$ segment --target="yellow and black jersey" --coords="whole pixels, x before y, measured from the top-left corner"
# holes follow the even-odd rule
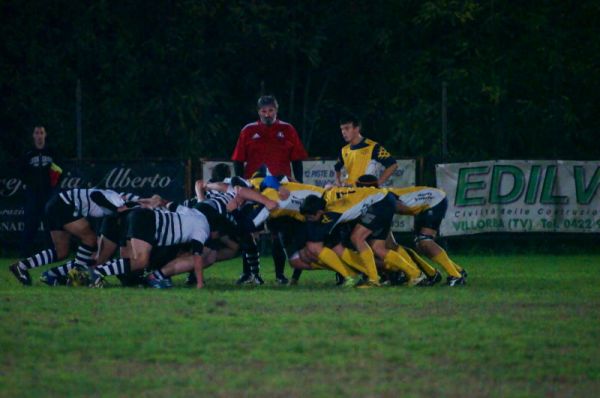
[[[360,176],[365,174],[380,175],[381,165],[385,169],[392,165],[396,162],[385,148],[375,141],[365,138],[361,142],[355,145],[348,144],[341,148],[335,168],[336,171],[341,171],[342,168],[346,168],[348,175],[346,183],[353,185]]]
[[[395,188],[387,188],[387,191],[392,193],[406,206],[410,209],[412,215],[417,215],[435,206],[441,202],[446,198],[446,193],[440,189],[423,186],[411,186],[413,187]]]
[[[305,221],[305,218],[299,213],[300,206],[305,198],[310,195],[314,195],[321,196],[325,190],[323,188],[312,185],[291,182],[281,184],[279,191],[269,187],[261,192],[263,195],[272,200],[277,202],[279,207],[271,212],[265,209],[260,214],[258,219],[264,221],[269,217],[274,218],[286,216],[291,217],[300,221]]]
[[[325,191],[323,198],[327,201],[326,212],[341,214],[334,224],[337,224],[357,219],[364,213],[368,207],[382,200],[388,192],[384,189],[380,189],[371,187],[358,188],[342,187],[335,187]]]

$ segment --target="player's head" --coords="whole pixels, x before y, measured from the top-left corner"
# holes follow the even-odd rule
[[[41,149],[45,147],[46,133],[44,126],[35,126],[33,132],[33,138],[36,148]]]
[[[210,182],[221,182],[223,181],[227,178],[231,177],[231,170],[229,166],[225,163],[219,163],[212,169],[211,174]]]
[[[300,213],[305,216],[308,221],[318,221],[324,213],[326,202],[323,198],[316,195],[308,195],[303,201],[300,207]]]
[[[275,97],[271,95],[264,95],[259,98],[257,102],[257,108],[259,117],[261,122],[267,125],[273,124],[277,118],[278,107],[278,103]]]
[[[378,179],[375,175],[367,174],[366,174],[359,177],[356,182],[356,186],[359,187],[374,187],[379,188]]]
[[[355,142],[360,136],[361,124],[359,119],[355,115],[349,114],[341,116],[339,121],[341,133],[345,141],[349,143],[357,143]]]

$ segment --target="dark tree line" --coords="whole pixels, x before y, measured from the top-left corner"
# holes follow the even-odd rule
[[[45,124],[53,142],[67,158],[76,155],[75,90],[77,79],[81,81],[85,157],[115,158],[164,157],[229,157],[242,125],[256,118],[254,103],[261,92],[273,93],[280,99],[280,117],[295,124],[311,156],[334,156],[342,143],[337,122],[339,113],[352,110],[363,118],[365,134],[384,143],[396,156],[421,156],[439,160],[441,133],[441,86],[446,81],[448,90],[449,154],[452,160],[478,160],[494,158],[598,158],[600,83],[600,2],[589,0],[575,2],[562,0],[522,2],[433,0],[429,1],[223,1],[27,1],[1,0],[0,84],[3,92],[0,100],[1,160],[21,152],[35,124]]]

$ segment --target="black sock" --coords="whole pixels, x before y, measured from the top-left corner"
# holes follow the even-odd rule
[[[275,272],[276,276],[283,276],[284,274],[285,265],[287,258],[286,254],[280,239],[277,235],[273,240],[272,251],[272,255],[275,267]]]
[[[292,279],[297,280],[299,280],[303,270],[295,268],[292,275]]]

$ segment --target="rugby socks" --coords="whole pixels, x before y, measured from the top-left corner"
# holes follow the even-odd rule
[[[402,258],[400,254],[393,250],[389,250],[384,259],[385,265],[393,270],[402,271],[411,279],[418,277],[421,273],[420,269],[419,269],[414,265]]]
[[[254,248],[249,248],[244,254],[244,259],[246,263],[245,265],[250,273],[255,275],[259,274],[260,268],[260,252],[258,251],[258,247],[255,246]]]
[[[462,276],[458,270],[454,265],[454,263],[450,259],[447,254],[444,250],[440,248],[441,252],[437,255],[432,257],[432,260],[441,265],[446,271],[448,275],[454,277],[459,278]]]
[[[128,274],[131,270],[130,259],[126,258],[121,258],[112,260],[102,265],[96,266],[93,272],[98,275],[104,276],[115,275]]]
[[[362,273],[367,274],[367,269],[363,264],[359,254],[352,250],[347,248],[346,247],[342,253],[341,259],[352,268]]]
[[[415,251],[409,248],[405,248],[401,246],[396,251],[401,255],[406,254],[410,260],[414,262],[428,277],[432,277],[436,275],[437,270],[434,268]]]
[[[95,260],[93,258],[94,253],[97,251],[97,247],[92,247],[82,244],[78,247],[75,259],[75,264],[78,269],[82,269],[86,270],[87,269],[94,264]]]
[[[279,238],[277,237],[273,239],[272,251],[272,255],[275,267],[275,272],[276,276],[284,276],[285,265],[287,258],[283,247]]]
[[[254,240],[251,236],[247,236],[242,238],[241,245],[242,259],[243,265],[243,275],[255,274],[253,275],[259,274],[260,268],[260,254],[258,246]]]
[[[62,265],[56,267],[50,268],[47,272],[50,276],[57,277],[65,277],[67,276],[69,271],[75,267],[75,260],[71,260],[66,263]]]
[[[49,264],[54,262],[57,256],[55,248],[50,249],[46,249],[32,256],[18,262],[18,266],[21,270],[25,271],[28,269],[36,268],[45,265]]]
[[[162,270],[154,270],[156,271],[152,272],[152,275],[159,281],[166,279],[166,276],[160,271]]]
[[[300,269],[294,269],[292,276],[292,279],[295,280],[299,280],[302,273],[302,270]]]
[[[351,273],[348,268],[337,255],[334,251],[324,246],[318,256],[319,261],[325,264],[329,268],[341,274],[345,278],[350,277]]]
[[[379,276],[377,271],[376,264],[373,251],[368,245],[364,250],[360,251],[359,254],[362,263],[366,269],[366,274],[368,278],[371,282],[379,283]]]

